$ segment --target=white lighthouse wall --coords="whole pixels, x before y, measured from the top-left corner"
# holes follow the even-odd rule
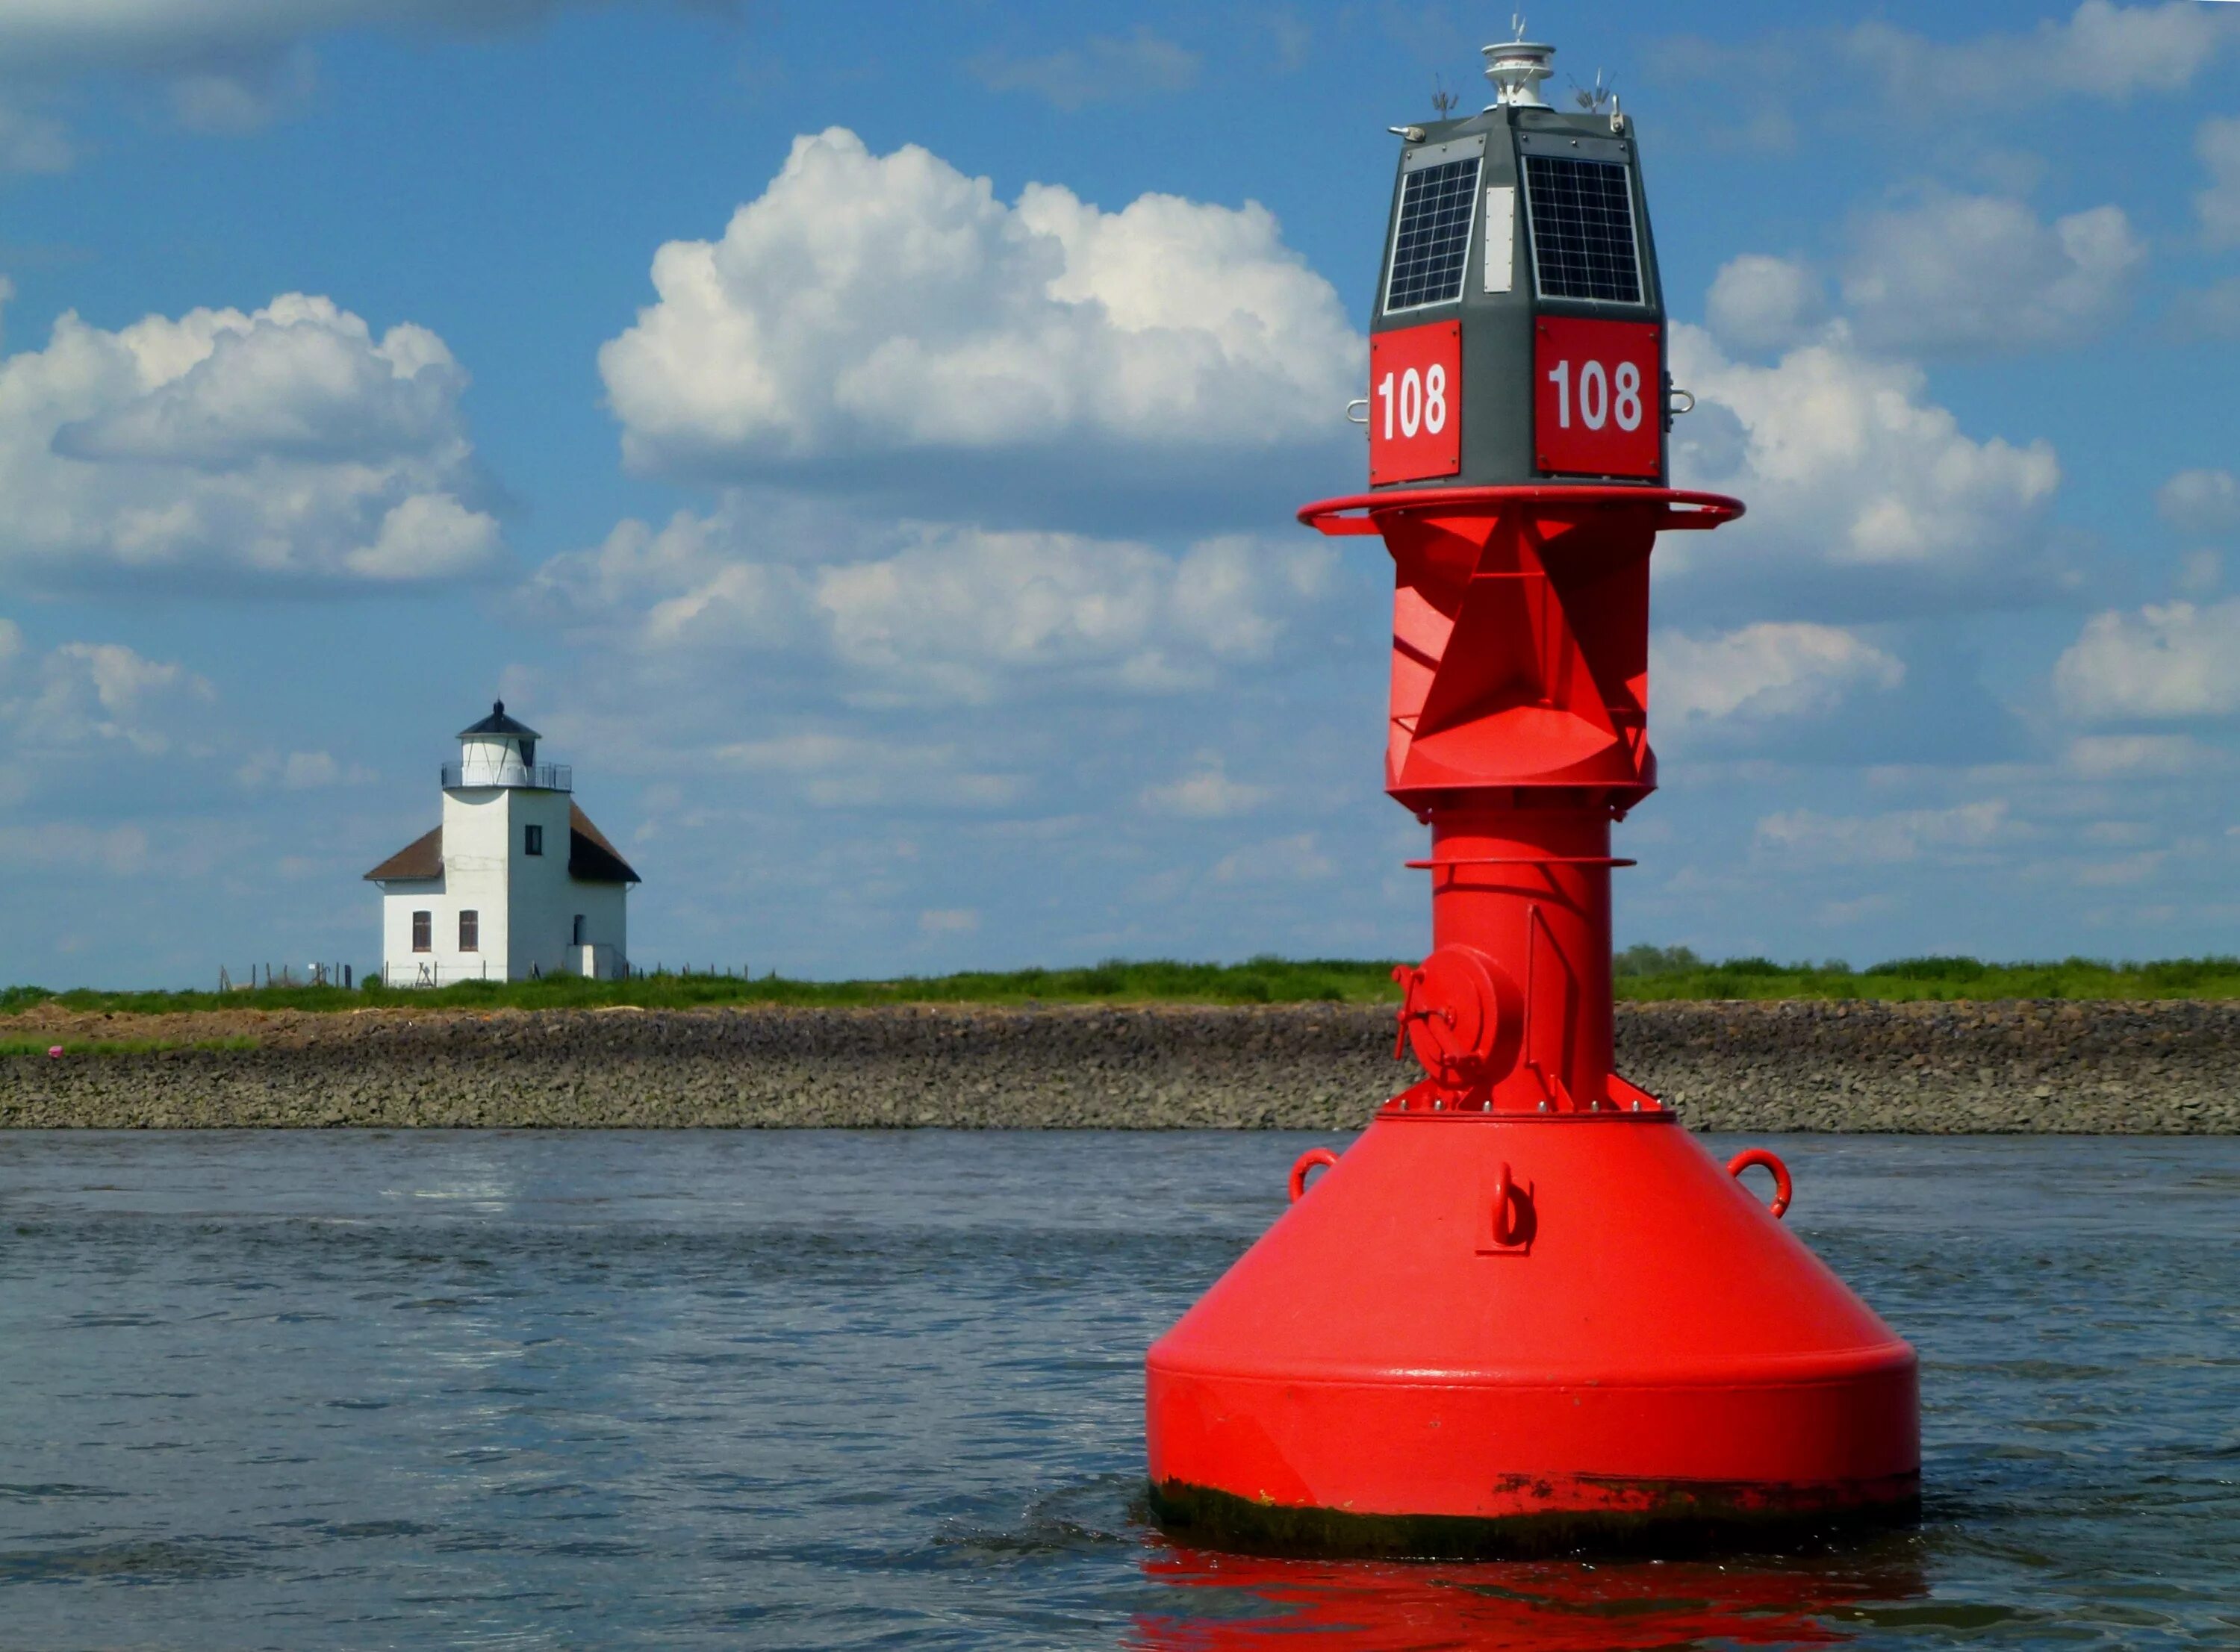
[[[473,736],[462,739],[461,779],[463,786],[526,786],[530,777],[519,741],[514,736]]]
[[[508,851],[511,791],[497,788],[450,788],[443,793],[442,842],[444,869],[444,896],[435,907],[432,953],[417,955],[416,962],[433,962],[442,984],[483,976],[495,980],[509,979],[510,956],[508,942],[510,894]],[[477,948],[471,953],[460,949],[458,915],[467,909],[477,913]]]
[[[434,933],[441,936],[442,914],[451,909],[445,905],[445,882],[440,877],[423,881],[390,880],[383,884],[383,979],[394,984],[410,984],[417,980],[419,962],[434,962],[434,954],[415,954],[412,949],[412,913],[427,909],[435,915]]]
[[[583,946],[570,948],[570,972],[607,979],[620,978],[627,968],[627,884],[571,880],[570,929],[575,915],[585,917]]]
[[[570,837],[570,795],[561,791],[516,789],[502,794],[510,802],[508,950],[511,979],[576,973],[569,950],[573,911],[570,877],[568,871]],[[542,828],[543,853],[535,856],[526,853],[526,829],[532,825]]]

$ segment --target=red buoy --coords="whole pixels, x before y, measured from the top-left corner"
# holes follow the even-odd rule
[[[1663,1546],[1740,1526],[1890,1518],[1918,1501],[1917,1356],[1783,1225],[1790,1179],[1771,1153],[1717,1163],[1658,1100],[1612,1071],[1610,890],[1611,827],[1656,787],[1648,736],[1649,562],[1660,531],[1712,529],[1742,514],[1738,501],[1666,488],[1663,433],[1683,394],[1665,390],[1663,316],[1629,128],[1620,115],[1559,115],[1528,99],[1544,47],[1490,48],[1504,101],[1470,120],[1407,129],[1371,361],[1370,494],[1306,507],[1300,518],[1328,534],[1381,534],[1397,570],[1386,787],[1430,828],[1434,950],[1403,971],[1396,1049],[1424,1070],[1342,1156],[1317,1149],[1292,1171],[1292,1208],[1149,1353],[1146,1429],[1155,1511],[1169,1528],[1215,1548],[1464,1555],[1639,1540]],[[1737,1179],[1755,1163],[1776,1174],[1772,1209]],[[1580,236],[1601,236],[1582,276]]]

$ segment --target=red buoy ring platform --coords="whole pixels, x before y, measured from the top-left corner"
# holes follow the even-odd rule
[[[1657,531],[1713,530],[1747,514],[1743,502],[1729,496],[1687,490],[1587,484],[1406,488],[1317,501],[1297,510],[1297,521],[1332,537],[1382,534],[1384,516],[1489,510],[1529,505],[1554,516],[1613,516],[1630,518]]]

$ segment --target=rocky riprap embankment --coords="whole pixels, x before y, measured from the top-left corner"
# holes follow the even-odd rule
[[[1296,1005],[1242,1008],[1157,1007],[785,1009],[465,1013],[388,1009],[335,1016],[241,1011],[210,1017],[68,1016],[49,1007],[6,1020],[15,1037],[186,1040],[248,1032],[257,1049],[0,1058],[0,1127],[525,1127],[1352,1128],[1414,1074],[1391,1062],[1391,1011],[1373,1006]],[[1617,1017],[1618,1067],[1702,1129],[2216,1134],[2240,1132],[2240,1004],[2223,1003],[1886,1004],[1859,1003],[1622,1004]]]

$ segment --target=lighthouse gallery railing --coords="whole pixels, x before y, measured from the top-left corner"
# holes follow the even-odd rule
[[[441,785],[444,789],[472,786],[523,788],[572,792],[572,769],[571,765],[543,764],[523,767],[509,765],[502,773],[510,777],[492,778],[483,766],[477,764],[475,779],[466,780],[462,764],[453,763],[441,766]]]

